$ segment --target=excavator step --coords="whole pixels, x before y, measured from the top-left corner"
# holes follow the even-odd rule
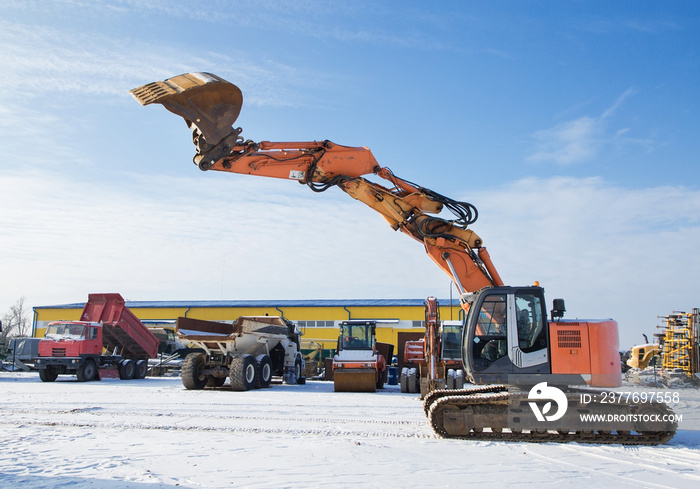
[[[335,392],[376,392],[376,371],[373,369],[335,369],[333,373],[334,383],[334,388]]]

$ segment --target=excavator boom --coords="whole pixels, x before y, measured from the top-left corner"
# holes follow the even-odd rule
[[[394,230],[398,230],[423,244],[428,255],[455,283],[461,293],[475,291],[485,287],[503,284],[480,237],[468,227],[477,220],[477,209],[470,204],[453,200],[396,176],[390,169],[380,166],[368,148],[337,145],[329,141],[293,142],[245,141],[240,137],[241,129],[232,127],[241,111],[242,96],[239,88],[217,76],[206,73],[189,73],[139,87],[129,92],[143,105],[158,103],[183,118],[192,130],[196,153],[193,159],[200,169],[296,180],[318,193],[337,186],[351,197],[362,202],[380,214]],[[437,216],[445,208],[455,215],[453,219],[444,219]],[[391,184],[385,186],[367,179],[367,175],[375,176]]]

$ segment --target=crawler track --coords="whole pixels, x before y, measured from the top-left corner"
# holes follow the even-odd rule
[[[543,429],[516,429],[509,421],[509,406],[524,404],[522,409],[529,409],[527,396],[525,392],[509,393],[504,385],[489,385],[454,391],[435,391],[426,396],[424,407],[433,430],[441,437],[478,440],[545,442],[641,445],[659,445],[667,442],[675,435],[676,423],[663,431],[645,431],[643,426],[638,427],[638,431],[633,430],[625,431],[594,429],[559,430]],[[672,411],[663,403],[654,402],[642,405],[620,402],[609,404],[592,403],[584,406],[579,403],[581,391],[566,392],[570,409],[581,412],[624,415],[629,414],[650,413],[661,415],[673,415]]]

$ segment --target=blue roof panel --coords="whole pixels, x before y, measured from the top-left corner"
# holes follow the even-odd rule
[[[317,300],[220,300],[198,301],[126,301],[126,306],[130,308],[248,308],[267,307],[271,308],[296,307],[423,307],[424,299],[319,299]],[[34,309],[82,309],[86,302],[44,306],[35,306]],[[437,300],[441,306],[449,306],[450,299]],[[456,299],[452,299],[452,306],[458,306],[460,302]]]

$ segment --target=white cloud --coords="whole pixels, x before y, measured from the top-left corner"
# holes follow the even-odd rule
[[[537,150],[527,159],[531,161],[553,161],[563,166],[588,160],[597,153],[601,145],[602,128],[599,119],[584,116],[580,118],[558,124],[552,128],[535,132],[533,136],[537,143]]]
[[[191,53],[188,47],[175,43],[166,44],[109,36],[96,32],[78,32],[74,30],[12,23],[0,19],[0,66],[4,75],[0,79],[0,101],[16,103],[48,94],[55,98],[61,94],[78,95],[82,97],[95,96],[128,97],[128,90],[142,84],[192,71],[216,71],[219,75],[245,87],[247,105],[293,106],[302,103],[300,91],[323,84],[328,76],[307,67],[300,68],[229,48],[224,52]]]
[[[636,92],[631,87],[618,97],[614,103],[599,115],[594,117],[584,116],[557,124],[551,128],[536,131],[532,136],[535,147],[534,151],[527,159],[534,162],[552,162],[564,166],[590,161],[612,144],[641,146],[647,149],[658,147],[659,143],[649,139],[643,139],[628,137],[629,128],[610,129],[611,123],[617,111],[628,98]]]
[[[62,175],[32,172],[0,175],[0,271],[0,311],[5,310],[23,295],[32,306],[81,301],[91,292],[117,291],[132,300],[374,298],[416,298],[449,296],[449,279],[433,265],[419,244],[390,229],[378,215],[334,189],[319,195],[293,182],[214,173],[195,173],[188,178],[129,176],[119,185],[63,179]],[[566,298],[569,318],[612,317],[620,322],[623,346],[639,341],[642,333],[653,334],[657,316],[698,306],[696,281],[700,268],[696,252],[700,236],[700,192],[682,187],[663,187],[633,190],[611,186],[599,179],[527,179],[471,194],[469,200],[478,206],[481,216],[473,228],[480,234],[506,284],[529,284],[538,279],[546,289],[549,303],[556,297]]]

